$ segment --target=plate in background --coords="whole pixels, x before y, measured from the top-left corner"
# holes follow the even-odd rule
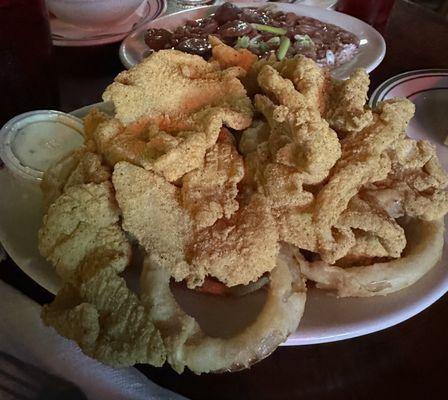
[[[372,27],[359,19],[331,10],[297,4],[275,3],[276,8],[281,11],[295,13],[299,15],[306,16],[336,25],[355,34],[361,42],[358,54],[350,61],[334,69],[331,74],[336,78],[345,79],[357,68],[364,68],[369,72],[375,69],[384,58],[386,47],[383,37]],[[174,29],[179,26],[184,25],[187,20],[194,20],[206,17],[214,12],[219,6],[213,5],[187,10],[164,16],[141,27],[128,35],[121,45],[119,54],[124,67],[129,68],[143,60],[148,51],[144,38],[145,31],[150,28]],[[261,7],[267,5],[258,3],[237,3],[238,7]]]
[[[139,28],[158,17],[164,14],[167,7],[167,0],[145,0],[133,14],[124,20],[111,26],[96,28],[85,28],[66,23],[54,16],[50,17],[50,25],[53,43],[56,46],[90,46],[118,42],[122,40],[132,31]]]

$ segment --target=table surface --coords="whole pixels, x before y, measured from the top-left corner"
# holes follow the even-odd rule
[[[445,376],[448,369],[448,341],[445,336],[448,325],[448,296],[446,296],[414,318],[384,331],[358,338],[334,343],[296,347],[281,347],[267,359],[245,371],[229,374],[197,376],[189,372],[179,375],[168,367],[154,368],[147,366],[137,366],[141,371],[155,382],[193,399],[350,399],[397,398],[418,399],[428,395],[432,398],[441,398],[446,393]],[[448,68],[447,52],[443,50],[448,38],[447,23],[436,18],[439,28],[446,36],[433,40],[424,48],[416,47],[415,40],[424,40],[424,27],[433,15],[419,23],[418,35],[413,35],[409,24],[416,24],[417,14],[420,18],[427,12],[404,1],[399,1],[392,14],[385,36],[388,49],[385,60],[371,75],[372,89],[387,78],[403,71],[422,68]],[[101,100],[101,93],[119,71],[123,69],[118,57],[118,43],[90,48],[55,48],[55,53],[60,91],[60,110],[69,111]],[[0,278],[12,285],[42,304],[50,302],[53,296],[27,277],[11,260],[7,259],[0,268]],[[433,29],[434,23],[427,25]]]

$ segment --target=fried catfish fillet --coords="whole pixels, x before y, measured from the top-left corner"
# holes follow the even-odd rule
[[[143,248],[178,281],[185,279],[195,274],[186,261],[185,248],[192,230],[191,220],[186,210],[181,207],[180,194],[180,189],[168,182],[162,177],[152,172],[125,162],[115,164],[112,180],[116,191],[116,198],[123,215],[122,227],[137,239]],[[200,281],[204,274],[198,271]]]
[[[223,43],[220,39],[214,36],[209,36],[208,40],[212,47],[212,56],[214,61],[217,61],[222,70],[231,67],[239,67],[246,71],[250,70],[253,64],[259,58],[255,54],[246,49],[236,49]]]
[[[217,106],[230,109],[246,115],[249,126],[252,115],[252,106],[244,88],[237,77],[245,72],[241,69],[236,67],[221,71],[213,64],[206,61],[201,57],[174,50],[162,50],[153,54],[128,71],[121,72],[103,94],[104,101],[111,101],[115,106],[116,118],[125,125],[133,123],[151,122],[164,129],[175,126],[182,125],[186,117],[204,107]]]
[[[416,141],[403,137],[395,143],[388,153],[392,161],[392,171],[384,181],[378,182],[366,189],[364,194],[367,198],[385,208],[392,216],[397,217],[405,215],[431,221],[442,218],[448,211],[448,195],[445,189],[448,183],[448,176],[440,164],[434,146],[425,141]]]
[[[243,177],[244,173],[244,167],[242,158],[235,149],[233,145],[225,143],[217,143],[205,154],[205,159],[204,166],[188,173],[183,177],[181,193],[183,207],[187,209],[195,223],[196,229],[201,229],[212,225],[219,219],[223,217],[228,218],[237,210],[239,206],[236,198],[238,191],[237,185]]]
[[[88,151],[86,147],[82,147],[68,154],[48,168],[44,174],[41,184],[41,188],[43,196],[44,209],[47,210],[50,205],[68,188],[76,185],[88,183],[101,183],[109,180],[111,175],[108,166],[103,164],[101,155]]]
[[[206,107],[189,116],[187,120],[183,121],[184,126],[183,130],[176,130],[169,132],[164,131],[154,124],[124,126],[118,119],[93,111],[88,115],[89,119],[99,119],[98,124],[88,123],[95,128],[89,131],[89,140],[102,155],[110,166],[114,166],[118,161],[127,161],[133,164],[141,166],[148,170],[152,170],[164,176],[168,181],[173,182],[177,180],[187,173],[203,165],[206,151],[216,143],[224,123],[225,124],[236,129],[243,129],[251,123],[244,114],[220,107]]]
[[[312,107],[318,109],[322,115],[327,105],[329,92],[332,87],[332,82],[330,78],[328,70],[319,67],[312,59],[300,55],[291,59],[286,58],[273,66],[280,74],[284,78],[291,80],[296,90],[304,96]]]
[[[39,232],[39,252],[54,265],[59,276],[65,281],[71,280],[77,268],[86,257],[100,250],[105,251],[114,251],[114,258],[110,261],[110,265],[115,271],[120,272],[128,265],[131,254],[131,249],[129,244],[118,224],[120,212],[114,200],[111,183],[107,181],[99,184],[90,183],[70,187],[50,206],[43,220],[42,226]]]
[[[373,118],[372,111],[365,105],[368,97],[368,91],[370,82],[368,74],[362,69],[357,69],[347,80],[343,81],[332,80],[332,88],[327,100],[328,104],[324,114],[331,127],[342,137],[349,133],[360,131],[371,123]]]
[[[347,207],[350,199],[356,195],[363,185],[385,179],[391,170],[391,161],[386,152],[402,134],[414,112],[415,106],[408,100],[391,100],[381,104],[376,111],[373,123],[359,132],[347,137],[342,143],[342,157],[336,164],[333,172],[328,182],[318,193],[314,209],[314,218],[320,254],[324,261],[331,263],[344,256],[355,243],[355,238],[350,228],[333,229],[337,223],[342,213]]]
[[[258,76],[258,81],[266,96],[256,95],[255,100],[256,108],[264,115],[271,129],[271,133],[268,139],[274,161],[297,169],[301,174],[304,184],[315,184],[319,183],[328,176],[329,171],[341,155],[340,145],[336,133],[329,127],[327,122],[321,118],[317,105],[311,106],[305,97],[295,89],[291,81],[283,78],[276,70],[269,66],[264,66]],[[277,105],[272,100],[277,101]]]
[[[123,278],[119,277],[116,270],[110,267],[116,257],[112,252],[105,253],[101,252],[85,259],[77,270],[75,282],[65,284],[56,297],[54,302],[43,307],[42,318],[45,324],[53,327],[62,335],[76,342],[85,354],[111,366],[118,367],[130,366],[139,363],[147,363],[157,366],[163,365],[166,356],[166,352],[160,334],[151,321],[151,317],[138,298],[132,291],[128,289]]]
[[[200,231],[191,247],[192,263],[195,267],[208,273],[230,287],[240,284],[247,284],[257,280],[260,276],[274,268],[279,248],[277,227],[271,214],[269,205],[264,196],[254,195],[248,204],[242,207],[229,219],[221,218],[214,225]]]
[[[417,219],[411,219],[404,224],[408,243],[401,257],[390,261],[380,261],[367,264],[355,264],[348,268],[331,265],[323,261],[317,261],[309,263],[300,258],[300,268],[305,277],[315,282],[318,288],[329,290],[333,292],[339,297],[367,297],[385,295],[392,293],[412,285],[427,273],[441,259],[444,242],[444,225],[443,220],[426,221]]]

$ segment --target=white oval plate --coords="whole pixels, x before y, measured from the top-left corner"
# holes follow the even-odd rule
[[[130,16],[124,20],[118,22],[118,23],[98,28],[85,28],[66,23],[55,16],[50,18],[50,23],[53,45],[58,46],[87,46],[107,44],[121,41],[133,30],[137,29],[165,13],[167,6],[166,0],[145,0],[137,10]]]
[[[383,38],[376,30],[366,23],[348,15],[331,10],[295,4],[279,3],[275,3],[276,9],[286,12],[293,12],[299,15],[311,17],[319,20],[339,26],[344,29],[353,33],[360,39],[360,46],[358,54],[350,61],[333,70],[332,74],[335,78],[342,79],[349,77],[354,70],[358,68],[364,68],[369,72],[375,69],[384,58],[386,46]],[[203,7],[182,11],[159,18],[143,26],[132,33],[125,39],[121,45],[119,54],[124,67],[129,68],[140,62],[148,52],[148,48],[143,40],[145,31],[149,28],[159,28],[172,29],[185,24],[187,20],[194,20],[206,17],[214,12],[219,6],[207,6]],[[237,5],[240,7],[261,7],[260,3],[243,3]]]
[[[430,272],[414,285],[399,292],[382,297],[337,299],[319,290],[313,289],[309,290],[305,312],[298,330],[291,335],[284,345],[302,345],[332,342],[364,335],[387,328],[403,321],[417,314],[432,304],[448,291],[448,246],[445,246],[442,259]],[[54,271],[53,267],[40,256],[37,249],[37,234],[42,218],[42,212],[40,192],[20,187],[3,168],[0,172],[0,185],[2,192],[0,199],[0,241],[8,253],[21,269],[34,280],[49,291],[55,294],[60,286],[60,282]],[[92,106],[87,106],[72,113],[79,117],[84,117]],[[104,103],[98,103],[96,106],[110,112],[111,108]],[[439,157],[446,149],[436,142]],[[448,157],[443,157],[442,163],[448,170]],[[422,133],[422,138],[432,139],[431,135]],[[448,238],[448,232],[445,236],[445,243]]]

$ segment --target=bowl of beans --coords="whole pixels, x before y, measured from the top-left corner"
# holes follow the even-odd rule
[[[211,46],[208,39],[212,34],[231,47],[248,49],[260,58],[276,57],[280,60],[301,54],[312,59],[322,66],[330,69],[335,77],[342,78],[349,76],[354,69],[361,67],[370,72],[377,66],[384,56],[385,46],[382,36],[374,29],[358,19],[330,10],[313,7],[282,3],[271,5],[255,3],[239,4],[225,3],[219,6],[209,6],[183,11],[157,19],[141,29],[133,33],[124,40],[120,49],[120,58],[126,67],[131,67],[155,51],[166,49],[174,49],[201,56],[206,59],[211,58]]]

